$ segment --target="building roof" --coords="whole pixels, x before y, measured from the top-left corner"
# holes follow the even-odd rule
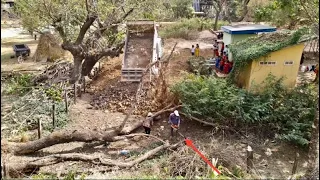
[[[312,34],[310,30],[306,28],[302,28],[295,31],[279,31],[271,33],[265,33],[236,42],[229,45],[229,49],[232,54],[232,56],[234,63],[234,67],[231,73],[232,74],[238,73],[241,69],[251,62],[267,55],[273,52],[278,51],[284,48],[295,45],[300,44],[313,39],[318,38]]]
[[[226,26],[222,26],[221,29],[225,32],[231,34],[254,34],[264,32],[272,32],[276,31],[276,28],[274,27],[264,25],[256,24],[238,24],[240,25]]]

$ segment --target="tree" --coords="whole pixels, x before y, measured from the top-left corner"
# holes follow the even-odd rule
[[[124,44],[124,38],[125,34],[120,25],[131,15],[139,18],[140,10],[149,8],[151,13],[158,6],[160,2],[151,4],[146,0],[61,0],[18,0],[16,3],[16,10],[21,16],[25,28],[41,32],[45,28],[52,27],[58,32],[62,39],[62,48],[68,51],[73,55],[74,69],[70,82],[75,83],[82,76],[88,75],[95,64],[103,57],[114,57],[119,55],[122,51]],[[29,23],[34,19],[36,23]]]
[[[273,0],[266,5],[257,8],[254,14],[256,21],[265,21],[272,22],[279,26],[287,25],[289,29],[295,28],[298,24],[303,25],[309,25],[314,24],[319,22],[319,12],[318,8],[319,4],[319,0]]]
[[[228,1],[226,0],[213,0],[213,5],[215,12],[214,27],[213,26],[214,30],[217,30],[217,27],[219,18],[224,6],[226,5],[224,4]]]

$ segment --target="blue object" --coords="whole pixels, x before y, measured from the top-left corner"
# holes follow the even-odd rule
[[[215,65],[216,68],[219,68],[220,63],[221,59],[219,58],[217,58]]]
[[[275,32],[277,28],[268,26],[256,24],[246,24],[244,25],[226,26],[222,26],[221,29],[225,32],[229,34],[255,34],[265,32]]]
[[[130,152],[127,150],[121,150],[120,153],[122,155],[128,155]]]

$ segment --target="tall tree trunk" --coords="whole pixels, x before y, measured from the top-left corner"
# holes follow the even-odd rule
[[[217,29],[219,16],[221,11],[220,10],[216,10],[215,20],[214,25],[214,29],[216,32]]]
[[[86,76],[90,73],[94,66],[99,60],[97,57],[89,56],[90,57],[86,57],[82,65],[81,74],[82,76]]]
[[[71,78],[70,83],[73,84],[79,80],[80,78],[81,73],[82,65],[83,58],[82,57],[77,55],[73,55],[74,59],[74,70]]]

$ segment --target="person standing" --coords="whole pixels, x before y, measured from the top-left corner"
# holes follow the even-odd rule
[[[219,55],[218,51],[219,47],[217,40],[215,40],[214,43],[213,47],[214,53],[214,57],[218,57]]]
[[[144,126],[145,132],[146,134],[150,134],[151,132],[151,127],[153,124],[153,119],[152,114],[153,113],[149,112],[146,118],[143,123],[143,128]]]
[[[199,44],[196,44],[195,52],[195,56],[198,57],[199,57],[200,53],[200,51]]]
[[[220,54],[222,57],[224,50],[224,42],[222,42],[221,47]]]
[[[169,118],[169,122],[168,122],[171,126],[171,137],[173,137],[173,132],[175,128],[176,132],[179,128],[180,126],[180,118],[179,114],[177,110],[174,111],[174,112],[170,114]]]
[[[227,56],[228,54],[228,45],[226,45],[224,49],[224,52]]]
[[[195,48],[193,44],[191,50],[191,55],[194,56],[195,54]]]

